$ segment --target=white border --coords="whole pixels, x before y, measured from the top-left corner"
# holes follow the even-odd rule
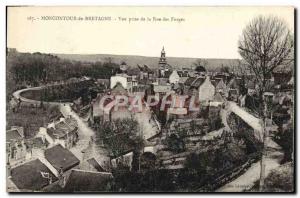
[[[248,6],[279,5],[288,5],[293,6],[298,9],[300,4],[300,0],[274,0],[270,1],[264,0],[243,0],[245,1],[237,0],[226,1],[216,0],[164,0],[162,3],[162,0],[91,0],[51,0],[46,1],[40,0],[1,0],[0,3],[0,51],[0,76],[0,103],[1,107],[0,118],[0,134],[1,146],[0,153],[1,151],[0,160],[0,182],[0,197],[12,196],[6,193],[6,189],[5,148],[5,125],[6,121],[5,112],[6,105],[5,100],[5,92],[6,88],[5,81],[5,65],[6,37],[5,39],[6,31],[5,25],[6,23],[6,5],[48,5],[52,6],[59,5],[122,5],[127,5],[131,6],[136,5],[144,6],[151,5],[162,5],[191,6],[195,5],[202,6],[234,6],[241,5]],[[40,197],[49,196],[49,194],[39,194],[35,195],[31,194],[28,195],[24,194],[21,196],[36,196]],[[70,194],[55,194],[50,196],[62,197],[67,196],[73,196]],[[116,196],[120,197],[125,195],[115,195],[111,194],[107,195],[101,194],[93,196]],[[162,195],[153,194],[153,197],[172,196],[174,195],[160,194]],[[196,194],[196,196],[217,196],[216,194],[212,195]],[[297,149],[297,161],[299,165],[299,152]],[[87,195],[80,194],[75,197],[83,197]],[[299,85],[297,82],[297,96],[299,91]],[[300,119],[298,114],[297,119],[297,123],[300,123]],[[297,76],[299,77],[300,70],[298,67]],[[299,143],[299,133],[297,136],[297,143]],[[297,20],[297,27],[299,27],[299,20]],[[259,197],[263,197],[266,195],[256,195]],[[221,194],[221,196],[229,196],[225,194]],[[141,196],[141,194],[137,194],[134,196]],[[297,58],[299,52],[297,49]],[[297,190],[299,186],[297,181]],[[183,197],[187,195],[179,195]],[[299,106],[299,99],[298,102],[297,106]],[[299,16],[299,9],[297,14]],[[299,36],[297,33],[297,40]],[[240,194],[235,194],[239,196]]]

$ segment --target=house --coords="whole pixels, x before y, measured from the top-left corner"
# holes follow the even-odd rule
[[[175,84],[179,83],[180,80],[180,76],[178,74],[176,70],[174,70],[169,77],[169,83],[171,84]]]
[[[221,95],[226,96],[227,98],[228,94],[228,89],[222,78],[216,78],[214,79],[216,92],[221,93]]]
[[[75,169],[74,169],[64,176],[58,181],[50,185],[43,188],[43,192],[71,192],[69,193],[78,192],[107,192],[111,190],[113,180],[113,176],[112,173],[102,172],[90,171]]]
[[[99,87],[103,87],[104,89],[108,89],[110,84],[110,80],[108,79],[96,79],[96,82],[95,82]]]
[[[128,92],[122,84],[122,83],[119,82],[112,88],[111,93],[113,95],[127,95],[128,93]]]
[[[189,93],[192,83],[198,78],[196,77],[188,77],[184,83],[184,93],[187,94]]]
[[[188,68],[182,68],[182,69],[177,71],[178,75],[181,77],[189,77],[189,73],[190,69]]]
[[[248,92],[247,93],[251,95],[253,95],[256,91],[256,84],[254,80],[249,80],[246,85],[246,87],[248,90]]]
[[[24,131],[23,127],[13,126],[12,125],[11,129],[6,131],[6,146],[7,162],[13,165],[14,164],[18,163],[25,160],[26,156],[26,146],[24,140]]]
[[[167,109],[167,120],[169,120],[171,118],[177,117],[181,117],[187,115],[188,113],[188,105],[184,97],[181,96],[183,95],[173,94],[169,96],[171,97],[170,100],[172,101],[172,105]]]
[[[228,94],[228,99],[229,101],[233,101],[237,102],[238,100],[239,95],[239,91],[236,89],[229,89]]]
[[[99,162],[93,157],[91,158],[87,160],[86,160],[89,165],[89,170],[91,170],[101,172],[107,172],[105,168],[101,166]]]
[[[212,101],[210,101],[210,106],[218,106],[222,105],[225,101],[225,100],[219,92],[216,92]]]
[[[280,85],[285,82],[287,82],[291,79],[292,75],[292,74],[293,73],[289,72],[276,71],[272,73],[274,80],[274,84],[276,85]]]
[[[127,90],[128,86],[127,76],[122,76],[116,75],[118,76],[111,76],[110,81],[110,88],[113,89],[119,82],[125,90],[126,88]]]
[[[78,129],[76,120],[70,117],[66,118],[61,118],[58,122],[49,124],[47,128],[42,127],[41,126],[38,134],[39,136],[44,138],[48,141],[50,145],[60,144],[64,146],[66,148],[70,148],[74,146],[78,140]]]
[[[38,159],[37,159],[30,161],[16,167],[12,168],[9,171],[8,180],[12,181],[7,183],[9,184],[14,184],[12,185],[8,185],[7,188],[8,192],[16,192],[17,190],[21,190],[22,192],[31,191],[39,191],[43,188],[56,181],[57,181],[57,177],[51,172],[49,168]]]
[[[26,159],[31,159],[38,158],[38,157],[43,155],[42,153],[47,149],[50,144],[49,143],[44,136],[41,137],[37,135],[37,136],[33,137],[35,138],[26,139],[25,143],[27,148],[27,152]]]
[[[268,104],[272,104],[274,99],[274,93],[270,92],[265,92],[263,95],[264,99],[267,103]]]
[[[227,85],[228,95],[228,99],[232,101],[237,101],[237,100],[239,96],[239,85],[236,79],[232,77],[229,81]]]
[[[118,156],[115,156],[111,158],[111,163],[113,168],[124,167],[128,167],[131,171],[132,166],[133,156],[133,152],[134,151],[130,150],[126,152],[125,151],[122,155]]]
[[[59,144],[45,150],[44,155],[45,159],[55,168],[58,173],[59,174],[64,173],[69,170],[79,165],[80,161],[72,152],[62,146],[62,145]]]
[[[191,88],[193,89],[197,89],[198,93],[198,100],[201,102],[207,102],[214,99],[213,98],[215,93],[215,88],[213,84],[211,83],[210,79],[211,78],[207,76],[206,78],[200,77],[198,78],[192,83]]]
[[[168,85],[155,85],[153,86],[154,92],[155,93],[159,94],[159,96],[163,96],[172,91],[172,89],[171,85],[167,84]]]
[[[214,78],[217,79],[222,79],[224,83],[226,83],[229,75],[230,74],[222,72],[218,72],[214,74]]]
[[[137,65],[139,70],[138,79],[137,79],[139,84],[148,84],[149,82],[153,82],[154,80],[154,73],[147,65],[141,66],[139,64]]]

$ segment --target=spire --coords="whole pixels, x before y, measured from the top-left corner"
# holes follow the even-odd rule
[[[158,63],[159,69],[159,75],[157,76],[164,76],[164,71],[160,71],[165,69],[167,64],[166,55],[164,48],[164,45],[161,52],[161,55]]]
[[[161,53],[165,53],[164,46],[163,47]]]

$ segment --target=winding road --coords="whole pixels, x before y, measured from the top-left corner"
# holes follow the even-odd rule
[[[36,87],[32,87],[19,90],[16,91],[12,94],[15,99],[20,100],[22,101],[20,102],[23,102],[27,104],[38,105],[42,102],[38,100],[29,99],[22,96],[22,93],[27,91],[40,90],[49,86],[55,86],[60,84],[55,84],[53,85],[45,85]],[[68,103],[52,102],[45,102],[48,103],[46,104],[53,105],[70,104],[72,103]],[[60,83],[63,84],[65,83]]]
[[[73,146],[70,150],[76,157],[82,161],[90,158],[93,157],[100,163],[107,161],[108,156],[107,158],[108,152],[104,148],[96,145],[94,141],[95,131],[88,126],[87,122],[86,122],[81,118],[71,109],[71,104],[73,103],[65,103],[67,102],[62,103],[58,102],[46,102],[48,103],[46,104],[59,106],[59,108],[64,117],[70,116],[74,118],[77,122],[78,126],[78,132],[79,140],[74,147]],[[22,96],[22,93],[27,91],[34,90],[40,90],[46,87],[47,85],[45,86],[42,86],[22,89],[17,91],[13,93],[13,97],[18,100],[21,100],[21,102],[30,105],[39,105],[41,101],[29,99]],[[48,86],[53,86],[58,85],[60,84],[56,84],[52,85],[48,85]]]

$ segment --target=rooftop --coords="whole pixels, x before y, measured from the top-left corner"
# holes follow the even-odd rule
[[[198,88],[204,83],[205,79],[206,78],[198,77],[200,78],[196,78],[198,79],[194,81],[191,86]]]
[[[25,140],[27,147],[32,148],[38,148],[47,147],[49,144],[46,139],[44,141],[42,137],[34,137],[36,138],[27,139]]]
[[[104,167],[100,167],[102,166],[94,159],[96,158],[90,158],[92,159],[88,159],[87,161],[92,167],[93,165],[93,169],[94,167],[97,171],[101,172],[105,172],[106,171],[102,168]]]
[[[184,85],[191,86],[191,85],[196,79],[196,77],[189,77],[184,83]]]
[[[52,147],[46,150],[45,151],[45,157],[56,170],[60,170],[61,167],[63,171],[66,171],[74,167],[80,163],[79,159],[70,151],[68,149],[64,148],[59,144],[57,145]]]
[[[22,140],[23,138],[17,129],[9,129],[11,130],[7,130],[6,133],[6,141],[9,142],[13,140]]]
[[[68,178],[64,187],[63,189],[57,182],[45,188],[44,189],[45,192],[104,192],[109,190],[110,182],[112,181],[113,177],[111,173],[97,172],[81,170],[73,169],[70,174]]]
[[[77,125],[76,120],[74,123],[74,120],[70,118],[68,118],[64,121],[62,121],[56,124],[55,123],[55,128],[49,128],[47,129],[47,133],[53,138],[62,138],[67,135],[67,134],[72,132],[76,130],[77,129]]]
[[[42,172],[49,173],[51,178],[53,182],[57,180],[55,176],[40,160],[36,159],[36,160],[31,161],[14,168],[11,171],[11,179],[17,187],[21,190],[31,190],[36,191],[41,189],[49,184],[49,180],[48,179],[43,177],[41,173]]]

